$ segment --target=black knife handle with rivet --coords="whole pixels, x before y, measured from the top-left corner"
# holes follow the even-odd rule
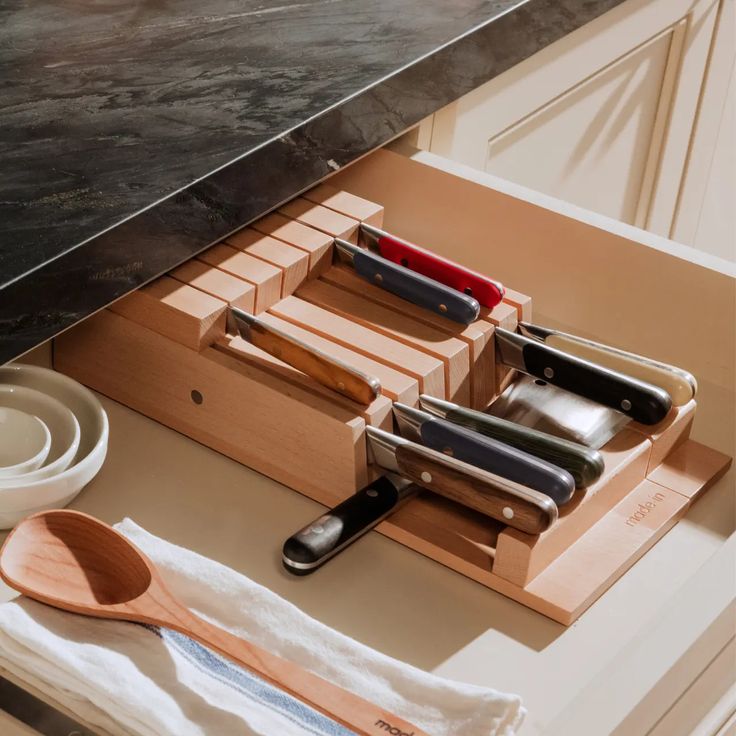
[[[402,266],[394,263],[368,250],[336,238],[335,242],[337,250],[350,259],[357,274],[366,280],[408,301],[461,324],[470,324],[478,318],[480,310],[480,304],[473,298]]]
[[[590,362],[521,335],[497,328],[495,335],[502,362],[558,387],[621,412],[635,421],[648,425],[656,424],[664,419],[672,405],[671,397],[661,388]]]
[[[539,534],[545,530],[558,518],[557,505],[548,496],[413,442],[405,442],[398,445],[395,450],[396,463],[402,476],[424,487],[529,534]]]
[[[386,477],[382,477],[356,493],[290,537],[284,544],[282,554],[283,565],[290,572],[297,575],[306,575],[316,570],[327,561],[373,528],[407,499],[421,489],[410,483],[395,483]]]

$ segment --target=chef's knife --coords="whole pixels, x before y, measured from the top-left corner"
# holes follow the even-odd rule
[[[614,370],[659,387],[670,395],[673,405],[680,406],[688,402],[696,395],[697,383],[693,375],[682,369],[655,360],[570,334],[528,323],[523,322],[518,325],[522,335],[541,341],[546,345]]]
[[[378,479],[321,516],[290,537],[283,546],[282,561],[288,571],[297,575],[308,575],[373,528],[406,501],[420,491],[420,487],[396,475],[390,474]]]
[[[557,507],[550,497],[519,484],[406,439],[368,425],[366,432],[372,460],[380,467],[461,504],[530,534],[539,534],[549,527],[558,517]]]
[[[620,412],[637,422],[652,426],[664,419],[672,405],[670,396],[661,388],[548,346],[537,340],[497,327],[495,331],[495,343],[499,360],[504,364],[561,388]]]
[[[228,331],[233,334],[238,334],[246,340],[286,363],[308,375],[321,384],[359,403],[366,405],[371,403],[381,392],[380,382],[376,377],[370,376],[266,323],[253,315],[235,307],[230,307],[228,311]]]
[[[404,299],[461,324],[469,324],[477,319],[480,311],[480,306],[477,300],[400,265],[394,263],[366,249],[337,238],[335,238],[335,251],[339,259],[351,265],[359,276]]]
[[[394,403],[393,410],[401,435],[450,456],[547,495],[559,506],[569,502],[575,490],[575,481],[568,471],[500,441],[436,417],[429,413],[400,403]]]
[[[492,308],[501,302],[505,292],[501,283],[431,252],[371,225],[362,222],[360,229],[360,239],[369,248],[387,259],[472,297],[485,307]]]
[[[478,411],[466,408],[448,401],[425,395],[420,395],[420,405],[425,411],[455,424],[463,426],[535,456],[567,471],[571,474],[578,488],[586,487],[597,481],[603,473],[604,465],[603,457],[599,451],[574,442]]]

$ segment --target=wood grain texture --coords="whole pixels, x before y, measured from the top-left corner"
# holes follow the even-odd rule
[[[236,249],[262,260],[282,270],[281,296],[287,296],[295,292],[308,276],[309,266],[309,254],[304,251],[277,239],[259,232],[250,228],[244,228],[233,235],[229,236],[225,242]]]
[[[466,343],[422,322],[415,320],[406,314],[400,314],[373,301],[320,280],[314,280],[304,284],[297,294],[299,298],[342,316],[355,323],[376,331],[442,361],[444,368],[445,388],[447,396],[458,403],[467,404],[470,400],[470,372],[469,349]]]
[[[172,278],[224,301],[231,305],[252,313],[255,307],[255,287],[251,284],[230,274],[195,259],[186,262],[169,273]]]
[[[513,306],[517,311],[517,319],[520,321],[532,321],[532,297],[510,288],[504,284],[505,290],[505,294],[503,299],[503,303]]]
[[[266,310],[281,297],[282,272],[279,268],[224,244],[219,244],[199,254],[198,259],[206,263],[252,284],[256,287],[255,308],[256,313]]]
[[[444,368],[442,362],[415,349],[319,307],[292,296],[282,300],[271,308],[270,312],[285,320],[289,321],[398,370],[403,372],[418,381],[420,392],[445,397]]]
[[[334,358],[316,348],[308,346],[274,326],[259,323],[251,325],[249,334],[250,342],[280,360],[311,377],[322,385],[360,404],[367,405],[374,401],[380,394],[380,385],[377,378],[362,373],[353,367]]]
[[[402,476],[496,520],[502,521],[529,534],[538,534],[549,528],[557,516],[556,506],[547,496],[501,478],[420,445],[412,443],[400,445],[396,450],[396,459]]]
[[[584,533],[602,518],[635,487],[645,479],[652,442],[637,433],[624,428],[601,450],[605,465],[605,471],[601,478],[589,488],[576,490],[572,500],[560,509],[560,516],[556,523],[544,533],[535,537],[510,528],[499,534],[495,574],[523,587],[579,539]]]
[[[327,234],[332,237],[338,237],[353,243],[357,242],[359,223],[357,219],[352,218],[323,206],[309,201],[299,196],[280,207],[278,213]]]
[[[333,238],[325,233],[278,213],[274,212],[252,223],[249,227],[307,252],[309,256],[309,276],[313,278],[328,270],[332,263],[332,250]]]
[[[495,343],[493,338],[494,326],[484,320],[479,320],[467,326],[459,324],[409,302],[381,288],[362,279],[351,269],[345,266],[335,265],[320,279],[391,309],[398,313],[462,341],[468,345],[470,365],[469,377],[470,407],[478,409],[485,409],[495,395]]]
[[[195,640],[346,727],[366,736],[381,734],[381,720],[421,733],[409,723],[326,680],[256,645],[196,616],[169,591],[153,562],[120,533],[95,518],[77,511],[53,510],[31,516],[18,525],[7,538],[0,553],[0,575],[5,582],[28,597],[60,609],[97,618],[129,621],[172,629]]]
[[[307,344],[351,365],[366,373],[377,377],[381,383],[382,393],[388,398],[414,407],[418,401],[419,391],[417,381],[408,375],[326,338],[267,312],[260,315],[259,319],[267,324],[272,325]]]
[[[327,505],[334,505],[368,483],[366,451],[363,435],[366,422],[338,396],[337,402],[286,379],[263,367],[209,347],[200,354],[106,309],[58,338],[55,348],[55,368],[92,388],[288,486],[303,491]],[[193,392],[197,392],[201,403],[193,401]]]
[[[132,293],[110,306],[112,311],[196,351],[202,350],[225,332],[225,319],[227,304],[220,300],[169,277],[164,276]]]
[[[342,190],[336,188],[328,183],[323,183],[309,190],[302,195],[304,199],[323,206],[354,219],[380,228],[383,222],[384,208],[379,204]]]

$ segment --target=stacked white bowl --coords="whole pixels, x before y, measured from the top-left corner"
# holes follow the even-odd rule
[[[80,383],[52,370],[30,365],[13,364],[0,367],[0,529],[10,528],[27,515],[42,510],[66,506],[99,471],[106,456],[109,431],[107,415],[96,397]]]

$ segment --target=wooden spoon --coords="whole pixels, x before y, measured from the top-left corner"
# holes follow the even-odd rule
[[[125,537],[101,521],[80,512],[68,510],[53,510],[32,515],[17,525],[7,538],[0,552],[0,576],[8,585],[29,597],[46,604],[78,614],[150,624],[178,631],[226,657],[346,727],[366,736],[384,736],[387,723],[390,729],[422,736],[426,734],[402,719],[310,672],[197,617],[167,590],[153,563]]]

